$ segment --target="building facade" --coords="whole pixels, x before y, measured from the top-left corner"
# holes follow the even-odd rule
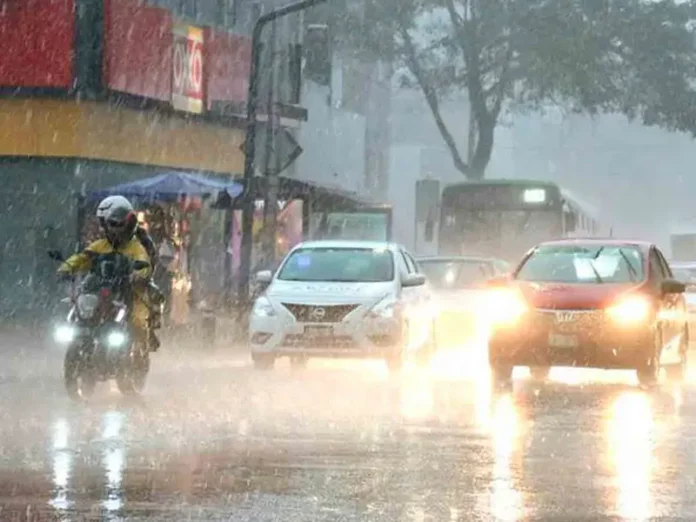
[[[307,108],[309,117],[298,132],[298,140],[305,150],[298,160],[291,175],[307,181],[352,192],[364,199],[383,202],[386,198],[391,136],[390,118],[391,110],[391,66],[370,53],[360,52],[342,40],[338,21],[342,17],[329,2],[323,9],[308,12],[305,18],[303,43],[304,53],[302,80],[302,105]]]
[[[48,300],[55,300],[54,268],[45,251],[58,245],[71,252],[76,234],[77,194],[174,169],[235,176],[242,172],[244,161],[242,150],[251,47],[249,34],[263,7],[255,2],[104,0],[32,0],[25,2],[0,2],[0,24],[5,50],[0,57],[0,194],[4,204],[0,209],[4,226],[0,228],[0,311],[6,316],[37,312]],[[287,63],[281,85],[290,85],[292,65]]]

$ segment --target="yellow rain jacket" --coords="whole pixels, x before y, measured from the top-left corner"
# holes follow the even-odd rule
[[[83,252],[75,254],[69,258],[59,267],[58,272],[71,274],[85,272],[91,270],[91,258],[86,252],[97,254],[119,253],[135,261],[151,262],[145,249],[137,238],[133,237],[129,242],[115,250],[109,241],[104,238],[93,242]],[[152,272],[152,267],[150,267],[134,272],[135,278],[133,308],[131,316],[132,325],[137,329],[142,331],[146,330],[149,311],[147,304],[146,284]],[[144,284],[136,284],[140,281]]]

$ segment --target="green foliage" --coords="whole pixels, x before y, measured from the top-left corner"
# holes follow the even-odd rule
[[[494,129],[503,110],[537,109],[549,104],[555,104],[583,113],[616,112],[645,123],[696,135],[696,51],[692,21],[696,20],[696,0],[363,0],[335,0],[322,16],[329,17],[340,47],[361,55],[369,54],[390,61],[404,72],[401,84],[421,88],[457,168],[469,178],[481,178],[492,154]],[[440,114],[440,103],[446,96],[463,94],[470,100],[477,131],[473,157],[465,161]]]

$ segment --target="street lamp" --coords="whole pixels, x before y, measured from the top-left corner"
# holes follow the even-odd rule
[[[247,303],[249,296],[249,289],[253,232],[254,198],[252,188],[254,169],[258,96],[260,49],[262,30],[267,24],[287,15],[302,11],[319,4],[324,3],[328,0],[302,0],[269,12],[259,18],[254,27],[252,37],[251,64],[248,91],[247,105],[245,155],[245,161],[243,181],[244,188],[240,198],[242,205],[242,233],[240,253],[240,275],[238,293],[239,300]]]

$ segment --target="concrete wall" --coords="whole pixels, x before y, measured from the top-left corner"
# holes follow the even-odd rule
[[[303,124],[297,134],[297,138],[304,151],[297,161],[292,176],[299,179],[361,193],[363,189],[365,170],[365,142],[366,120],[364,116],[338,108],[331,101],[331,89],[306,80],[303,87],[302,104],[309,112],[309,121]],[[334,68],[335,86],[340,80],[340,73]]]

